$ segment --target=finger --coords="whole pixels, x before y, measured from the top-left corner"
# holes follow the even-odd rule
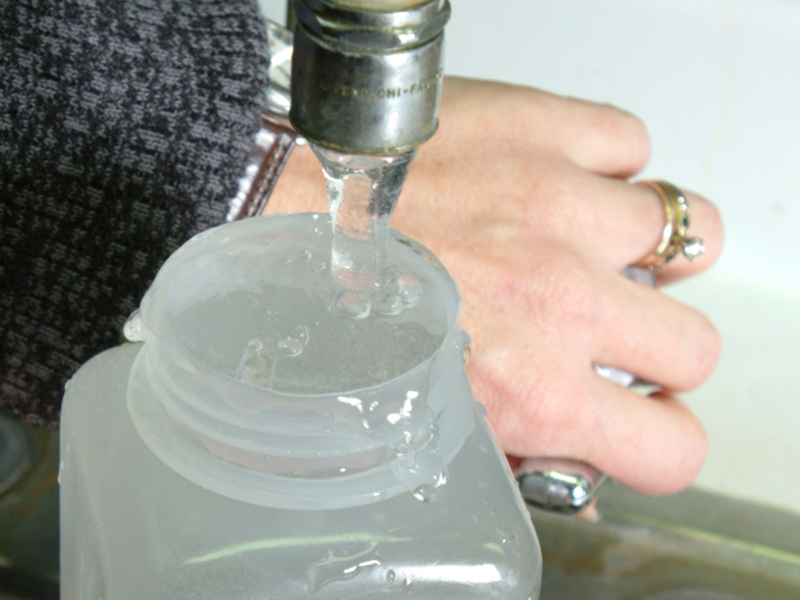
[[[627,205],[620,208],[620,212],[628,212],[627,221],[631,228],[627,236],[617,227],[620,238],[627,237],[629,243],[625,246],[620,246],[612,259],[617,267],[639,263],[654,253],[663,239],[667,216],[663,202],[658,193],[649,186],[606,180],[606,184],[610,187],[619,189],[621,200]],[[656,277],[659,283],[663,284],[690,276],[707,269],[716,261],[722,250],[724,239],[723,227],[719,211],[711,202],[696,194],[689,192],[683,192],[689,207],[690,221],[686,236],[690,238],[696,237],[703,240],[704,252],[692,261],[679,252],[677,256],[663,267],[656,269]],[[630,224],[631,219],[639,221],[635,224]]]
[[[643,379],[674,390],[687,391],[696,388],[710,376],[719,358],[721,344],[718,332],[706,316],[694,309],[678,302],[655,289],[632,282],[621,276],[616,276],[616,281],[605,283],[610,286],[602,294],[593,341],[595,346],[593,359],[596,363],[621,368]]]
[[[617,270],[631,264],[636,264],[652,254],[662,240],[667,218],[663,202],[657,193],[650,186],[632,184],[619,179],[597,176],[565,163],[553,161],[539,180],[537,196],[544,200],[529,208],[529,223],[532,228],[539,230],[546,225],[547,231],[586,247],[592,254],[603,257]],[[692,262],[681,254],[657,272],[658,282],[663,283],[687,277],[708,268],[718,257],[723,247],[723,228],[719,212],[714,205],[701,196],[685,192],[690,211],[690,224],[687,235],[691,237],[699,237],[704,241],[705,252]]]
[[[487,405],[489,419],[506,452],[514,456],[555,457],[572,459],[585,462],[638,491],[649,494],[660,494],[676,492],[692,482],[703,462],[707,445],[704,428],[694,415],[673,396],[643,397],[603,379],[586,368],[583,376],[564,368],[563,361],[553,365],[554,369],[528,368],[537,376],[517,381],[502,375],[505,365],[514,359],[509,353],[495,352],[469,363],[469,374],[477,397]],[[527,363],[536,363],[536,355],[529,355]]]
[[[560,148],[565,155],[577,165],[593,173],[622,178],[633,176],[644,168],[650,156],[650,142],[645,126],[642,121],[632,114],[608,105],[602,105],[571,98],[551,97],[549,102],[548,127],[538,134],[537,138],[554,147]]]
[[[440,128],[432,143],[444,142],[448,139],[459,139],[463,145],[464,131],[475,137],[469,143],[481,143],[474,133],[483,131],[485,138],[489,136],[525,153],[533,145],[552,151],[595,173],[620,177],[628,177],[640,171],[648,161],[650,148],[647,132],[642,122],[631,114],[610,106],[559,96],[531,88],[486,81],[472,81],[447,77],[443,86],[440,115]]]
[[[585,445],[579,458],[590,463],[613,478],[641,493],[654,495],[674,493],[688,486],[694,479],[702,466],[707,450],[707,438],[703,427],[698,418],[676,398],[669,395],[643,397],[596,376],[589,389],[595,403],[597,417],[592,431],[586,431]]]

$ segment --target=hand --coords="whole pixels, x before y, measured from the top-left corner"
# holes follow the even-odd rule
[[[444,83],[439,132],[419,150],[391,225],[427,245],[440,257],[460,287],[463,299],[462,324],[474,340],[467,370],[477,398],[486,405],[491,422],[504,450],[513,457],[554,456],[584,460],[643,494],[675,493],[692,482],[705,457],[707,442],[701,423],[672,393],[694,389],[709,376],[719,356],[719,335],[706,317],[655,290],[626,280],[618,271],[650,255],[660,240],[665,218],[661,202],[653,190],[625,181],[642,169],[648,159],[649,141],[641,121],[616,109],[504,84],[448,79]],[[326,210],[324,182],[318,162],[308,148],[296,148],[266,212]],[[669,283],[708,268],[720,253],[723,238],[721,220],[713,204],[687,192],[692,218],[690,234],[705,239],[706,252],[693,263],[679,257],[657,272],[659,283]],[[602,379],[592,370],[595,363],[619,367],[665,387],[665,392],[646,399]]]

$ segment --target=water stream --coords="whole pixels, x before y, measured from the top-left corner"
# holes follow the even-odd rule
[[[343,286],[372,295],[386,285],[391,276],[387,262],[387,250],[390,220],[405,181],[414,152],[393,156],[348,155],[312,145],[322,164],[326,178],[329,208],[333,220],[334,232],[331,256],[331,275]]]

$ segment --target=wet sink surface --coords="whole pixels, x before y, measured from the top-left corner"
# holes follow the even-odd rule
[[[543,600],[800,600],[800,515],[739,501],[694,489],[667,498],[643,498],[613,483],[602,489],[598,505],[600,521],[593,523],[531,509],[544,556]]]

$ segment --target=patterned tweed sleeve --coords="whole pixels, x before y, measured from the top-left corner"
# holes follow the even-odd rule
[[[78,366],[97,352],[119,343],[121,326],[138,302],[166,256],[195,232],[222,223],[263,110],[268,68],[266,32],[254,0],[0,0],[0,410],[43,424],[56,424],[64,385]]]

